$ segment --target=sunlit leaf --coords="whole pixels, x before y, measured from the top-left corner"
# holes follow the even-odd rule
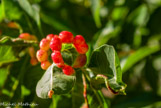
[[[129,56],[125,62],[125,63],[122,67],[122,72],[125,72],[129,69],[135,64],[139,61],[148,56],[149,55],[150,55],[160,50],[160,46],[158,45],[154,45],[156,46],[146,46],[139,49],[135,52]]]
[[[88,67],[91,73],[90,72],[92,79],[91,83],[95,88],[99,89],[99,86],[103,84],[104,84],[115,93],[116,92],[121,94],[125,94],[125,90],[126,86],[122,81],[122,74],[119,59],[113,47],[109,45],[104,45],[94,50],[93,54],[92,54],[90,62]],[[93,72],[93,76],[92,74]]]
[[[22,14],[22,12],[18,6],[16,2],[17,1],[11,0],[2,0],[2,12],[4,15],[4,17],[8,18],[10,20],[16,20],[21,18]]]
[[[48,98],[48,91],[52,89],[54,92],[54,94],[64,94],[70,92],[73,87],[75,83],[75,76],[69,76],[64,74],[60,68],[56,68],[58,67],[53,63],[47,70],[39,81],[36,88],[36,92],[38,97],[44,98]],[[51,73],[53,74],[52,77],[52,79],[51,78]],[[51,85],[52,83],[52,88],[51,89]],[[51,83],[51,79],[52,81]]]

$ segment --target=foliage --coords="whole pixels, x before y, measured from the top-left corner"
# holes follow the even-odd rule
[[[160,20],[161,16],[161,0],[1,0],[0,3],[0,102],[15,103],[21,102],[26,103],[33,103],[29,107],[42,108],[78,108],[82,106],[85,101],[83,94],[83,88],[85,87],[82,83],[85,81],[87,85],[87,99],[90,108],[119,108],[138,107],[159,108],[161,105],[161,54],[161,50],[160,46],[161,42],[161,24]],[[38,49],[38,43],[30,40],[26,41],[18,38],[19,34],[26,32],[36,36],[39,41],[48,34],[56,34],[64,30],[71,31],[74,35],[79,34],[83,35],[87,41],[89,46],[89,50],[87,54],[87,62],[86,66],[80,69],[76,69],[76,73],[71,76],[64,75],[60,69],[56,67],[54,63],[50,66],[46,72],[40,68],[40,64],[33,66],[30,63],[30,58],[27,52],[28,47],[32,46],[36,49]],[[43,98],[47,98],[47,93],[51,86],[50,80],[51,73],[53,73],[52,80],[53,80],[52,89],[56,92],[52,99],[41,99]],[[69,55],[65,55],[65,59],[71,63]],[[127,94],[125,95],[114,95],[116,94]],[[22,107],[20,104],[18,107]]]

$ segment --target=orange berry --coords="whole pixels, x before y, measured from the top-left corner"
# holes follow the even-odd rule
[[[35,66],[38,62],[38,59],[37,61],[36,57],[32,58],[30,60],[31,65]]]
[[[29,54],[31,58],[34,58],[36,55],[34,47],[29,47],[28,50]]]
[[[19,25],[15,22],[10,22],[6,25],[10,28],[13,28],[18,29],[19,27]]]
[[[52,98],[52,97],[54,93],[53,89],[52,91],[51,89],[48,93],[48,97],[51,98]]]
[[[21,33],[19,36],[19,38],[26,40],[30,40],[31,39],[31,35],[28,33]]]
[[[35,35],[31,35],[31,36],[30,40],[34,40],[37,41],[37,37]]]
[[[39,46],[41,47],[39,48],[46,51],[49,50],[50,46],[49,48],[50,42],[48,39],[43,38],[40,42]]]
[[[45,50],[41,50],[41,49],[37,51],[36,56],[39,62],[42,62],[47,60],[48,59],[48,55],[46,51]]]
[[[45,62],[41,62],[41,68],[44,70],[48,69],[48,67],[52,64],[48,61],[43,61]]]

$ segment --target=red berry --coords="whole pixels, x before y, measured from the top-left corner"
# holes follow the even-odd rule
[[[48,55],[46,51],[40,49],[40,50],[37,51],[36,56],[39,62],[42,62],[47,60],[48,59]]]
[[[60,68],[64,67],[64,63],[61,53],[58,51],[54,51],[51,55],[53,62]]]
[[[40,49],[45,50],[45,51],[49,50],[49,47],[50,41],[44,38],[40,41],[39,47],[40,45]]]
[[[52,97],[54,93],[53,89],[52,91],[51,89],[48,93],[48,97],[51,98],[52,98]]]
[[[80,44],[78,45],[82,44],[85,44],[85,40],[83,36],[81,35],[76,35],[74,39],[74,42],[73,42],[75,45]]]
[[[75,47],[78,53],[81,54],[85,54],[88,50],[88,46],[85,42],[85,44],[75,45]]]
[[[87,58],[85,54],[80,54],[76,59],[74,62],[73,66],[74,68],[78,68],[82,67],[86,64]]]
[[[29,47],[28,50],[30,57],[33,58],[36,56],[34,47]]]
[[[31,65],[35,66],[38,62],[39,61],[35,58],[37,57],[34,57],[30,59],[30,61]]]
[[[50,42],[54,36],[54,34],[49,34],[46,36],[46,40],[47,38]]]
[[[67,31],[63,31],[59,34],[60,40],[61,38],[62,43],[72,43],[74,39],[74,37],[72,33]]]
[[[59,37],[57,36],[53,36],[55,37],[51,40],[50,45],[51,50],[53,51],[57,50],[55,51],[60,51],[62,46],[62,43]]]
[[[48,67],[52,64],[48,61],[43,61],[45,62],[41,62],[41,68],[44,70],[48,69]]]
[[[19,35],[19,38],[26,40],[30,40],[31,39],[31,35],[28,33],[23,33]]]
[[[75,71],[74,70],[71,66],[67,65],[65,65],[63,69],[62,69],[64,74],[68,75],[72,75]]]

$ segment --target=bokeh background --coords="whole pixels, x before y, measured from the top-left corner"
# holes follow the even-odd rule
[[[107,89],[103,88],[102,91],[108,102],[109,108],[138,108],[142,107],[147,108],[161,108],[161,0],[0,0],[0,37],[9,36],[16,39],[20,33],[27,32],[36,36],[40,40],[48,34],[52,33],[57,34],[64,30],[70,31],[75,35],[80,34],[84,36],[87,41],[90,48],[89,56],[92,50],[104,44],[113,45],[119,55],[123,76],[123,80],[127,85],[126,91],[127,95],[125,96],[111,94]],[[15,51],[11,50],[4,52],[0,45],[0,102],[35,102],[39,104],[39,108],[48,108],[53,106],[51,100],[44,100],[37,97],[35,91],[36,83],[41,77],[44,71],[40,69],[40,65],[32,66],[29,62],[29,56],[23,49],[25,48],[19,48],[16,52],[21,54],[22,56],[18,58],[15,55]],[[66,103],[66,108],[72,108],[70,102],[67,98],[63,98]],[[61,108],[64,107],[57,105]]]

